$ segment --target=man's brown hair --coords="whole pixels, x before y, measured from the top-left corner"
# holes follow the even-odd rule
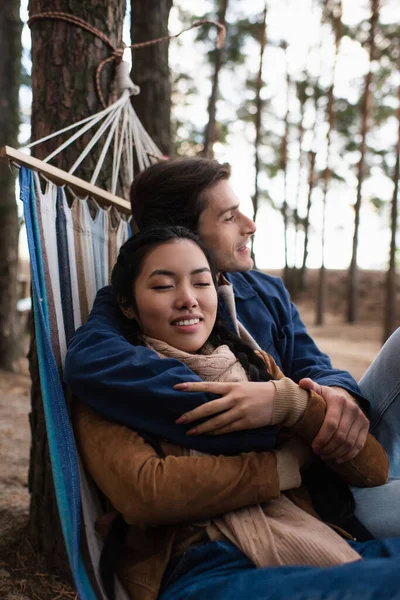
[[[204,192],[222,180],[229,179],[231,172],[229,164],[221,164],[216,161],[198,158],[191,159],[178,159],[159,162],[149,167],[137,175],[132,184],[130,192],[130,198],[133,217],[139,229],[150,226],[177,225],[185,227],[196,232],[200,215],[207,206],[207,200]]]

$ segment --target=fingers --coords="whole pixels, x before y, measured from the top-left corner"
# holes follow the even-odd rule
[[[200,420],[222,412],[227,410],[232,407],[232,400],[228,397],[224,397],[219,399],[208,402],[184,414],[176,420],[176,424],[185,424]]]
[[[343,397],[337,395],[335,403],[329,404],[324,422],[318,434],[313,443],[313,449],[315,453],[320,455],[323,460],[338,460],[341,462],[345,462],[355,457],[360,451],[365,443],[368,432],[368,420],[356,404],[350,403]]]
[[[191,382],[181,383],[174,385],[174,389],[182,391],[197,392],[206,392],[218,394],[222,395],[228,393],[231,388],[232,384],[228,383],[216,382],[205,382],[202,381],[198,382]]]
[[[338,430],[325,447],[320,451],[320,455],[323,460],[337,460],[347,453],[354,449],[354,446],[357,441],[360,428],[355,424],[351,425],[347,427],[340,424]]]
[[[369,430],[369,426],[367,425],[360,429],[358,436],[352,448],[347,452],[346,452],[336,459],[339,464],[342,463],[347,462],[351,460],[356,457],[363,448],[366,442]]]
[[[210,433],[211,436],[223,435],[234,432],[239,431],[246,429],[246,424],[245,420],[243,420],[239,418],[239,419],[235,421],[229,425],[222,427],[221,427]]]
[[[322,451],[326,447],[337,432],[341,418],[342,407],[338,402],[329,404],[327,402],[327,410],[324,421],[319,431],[312,444],[313,451],[318,454],[322,453]]]
[[[236,410],[229,410],[215,417],[210,419],[203,423],[188,431],[186,435],[199,435],[203,434],[214,435],[218,435],[225,431],[223,430],[231,431],[235,431],[241,428],[236,425],[241,419]],[[237,428],[232,428],[234,424]]]
[[[309,378],[304,378],[299,381],[299,387],[306,390],[311,390],[321,395],[322,395],[322,386]]]

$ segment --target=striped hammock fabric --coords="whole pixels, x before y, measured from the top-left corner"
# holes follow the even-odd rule
[[[98,567],[102,543],[94,528],[95,519],[100,513],[100,506],[95,487],[81,467],[75,444],[62,383],[62,372],[67,346],[76,329],[85,322],[91,309],[97,290],[107,284],[120,247],[130,235],[129,223],[114,207],[104,209],[91,199],[85,200],[75,197],[69,207],[64,189],[49,182],[43,187],[39,175],[22,166],[19,172],[20,196],[23,203],[31,265],[33,305],[41,386],[52,469],[61,523],[71,569],[80,600],[107,600],[99,578]],[[89,580],[87,566],[83,563],[80,545],[82,531],[85,535],[94,579]],[[117,600],[129,600],[117,581],[116,594]],[[84,518],[81,524],[81,510]]]

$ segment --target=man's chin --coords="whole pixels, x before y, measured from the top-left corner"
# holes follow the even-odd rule
[[[247,256],[246,260],[239,260],[234,263],[232,263],[226,268],[222,268],[221,271],[226,272],[246,272],[250,270],[254,267],[254,262],[252,258]]]

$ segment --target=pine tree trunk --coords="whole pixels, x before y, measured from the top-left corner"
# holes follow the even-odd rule
[[[95,71],[100,61],[110,55],[110,49],[90,33],[63,21],[45,19],[32,22],[32,139],[37,139],[102,109],[95,89]],[[52,475],[50,469],[47,440],[39,382],[35,340],[33,336],[30,354],[30,369],[32,380],[32,411],[30,415],[32,438],[29,479],[31,498],[29,531],[32,542],[43,555],[49,569],[55,569],[65,576],[69,571],[55,501]],[[77,0],[30,0],[30,16],[47,11],[61,11],[81,17],[107,35],[115,46],[121,46],[122,26],[125,10],[125,0],[92,0],[88,3]],[[87,142],[87,138],[83,141],[79,139],[54,159],[53,164],[64,169],[70,167]],[[76,174],[89,181],[101,148],[94,148]],[[65,139],[61,136],[35,147],[35,156],[42,158],[47,155]],[[111,78],[114,72],[114,64],[103,71],[102,83],[103,93],[107,102]],[[105,161],[97,183],[101,188],[111,179],[111,165]]]
[[[308,192],[306,214],[304,221],[304,239],[303,254],[302,265],[300,271],[299,286],[299,290],[304,290],[306,283],[306,266],[308,255],[309,234],[310,222],[310,215],[313,191],[315,186],[316,178],[315,171],[316,153],[310,150],[309,155],[309,160],[310,164],[308,180]]]
[[[341,0],[337,0],[333,7],[333,13],[335,21],[335,53],[332,74],[332,83],[328,91],[327,108],[327,115],[328,127],[326,143],[326,165],[323,174],[323,189],[322,212],[321,245],[321,266],[319,274],[319,281],[316,308],[316,325],[323,325],[326,300],[326,279],[325,256],[326,209],[328,191],[331,177],[330,162],[332,134],[334,130],[335,121],[334,92],[336,68],[342,34],[342,4]]]
[[[298,145],[299,151],[298,172],[298,176],[296,194],[295,205],[293,213],[293,221],[295,229],[294,242],[294,271],[293,269],[294,284],[293,297],[295,298],[301,286],[301,268],[297,268],[297,251],[301,219],[299,210],[300,204],[300,197],[302,184],[303,162],[304,156],[303,145],[305,129],[304,125],[305,105],[306,98],[302,97],[298,97],[300,105],[300,116],[297,128],[298,128]]]
[[[375,52],[375,40],[376,30],[379,14],[379,6],[380,0],[371,0],[371,13],[369,39],[369,55],[370,67],[366,76],[362,103],[361,120],[361,130],[360,159],[358,164],[357,177],[358,179],[356,201],[354,208],[355,213],[352,252],[352,256],[349,271],[348,304],[347,317],[348,323],[353,323],[357,321],[358,317],[358,293],[359,289],[358,280],[358,268],[357,263],[359,232],[360,218],[362,195],[362,188],[365,175],[365,160],[367,149],[367,136],[369,129],[372,104],[372,93],[371,86],[373,77],[372,64]]]
[[[171,85],[168,61],[168,53],[169,45],[167,41],[146,47],[132,50],[132,59],[133,63],[131,76],[135,84],[140,85],[140,94],[132,97],[132,104],[139,118],[150,136],[165,155],[169,156],[171,152],[171,125],[170,121],[171,105]],[[138,43],[168,35],[168,19],[173,0],[143,0],[131,2],[131,34],[132,44]]]
[[[11,170],[6,162],[0,161],[0,368],[12,370],[16,368],[16,362],[19,352],[18,320],[16,311],[19,221],[15,196],[15,175]],[[6,144],[17,147],[19,123],[19,90],[21,67],[21,32],[22,26],[19,16],[20,1],[16,0],[9,0],[0,5],[0,147]]]
[[[288,244],[288,232],[289,222],[287,188],[288,190],[288,175],[287,171],[288,163],[289,126],[289,110],[290,80],[288,60],[287,49],[287,44],[284,42],[283,47],[285,52],[286,70],[286,109],[284,121],[284,133],[281,145],[281,169],[282,169],[284,185],[283,186],[283,198],[282,211],[284,230],[284,270],[283,279],[290,292],[289,269]]]
[[[398,129],[398,137],[395,151],[396,157],[396,161],[393,176],[393,182],[394,184],[391,211],[391,236],[389,260],[389,267],[387,272],[386,285],[386,304],[384,314],[384,321],[383,344],[396,328],[396,318],[397,290],[396,259],[396,240],[398,213],[398,198],[400,171],[400,85],[398,91],[398,105],[397,109]]]
[[[262,73],[265,47],[267,42],[266,31],[267,4],[265,5],[263,13],[263,20],[261,25],[259,63],[259,68],[256,83],[256,95],[255,102],[256,106],[255,123],[255,142],[254,163],[255,171],[254,194],[252,199],[253,207],[253,221],[256,221],[259,205],[259,185],[260,163],[260,152],[262,121],[262,112],[263,104],[261,96],[261,92],[263,85]],[[254,260],[254,236],[251,237],[251,252]]]
[[[214,69],[212,83],[212,87],[208,105],[208,111],[209,119],[205,130],[204,145],[202,155],[206,158],[212,159],[214,156],[213,146],[216,140],[216,105],[218,97],[219,81],[219,75],[223,62],[223,48],[216,48],[214,52]],[[226,23],[226,14],[228,6],[228,0],[222,0],[221,8],[218,13],[218,22],[225,26]]]

